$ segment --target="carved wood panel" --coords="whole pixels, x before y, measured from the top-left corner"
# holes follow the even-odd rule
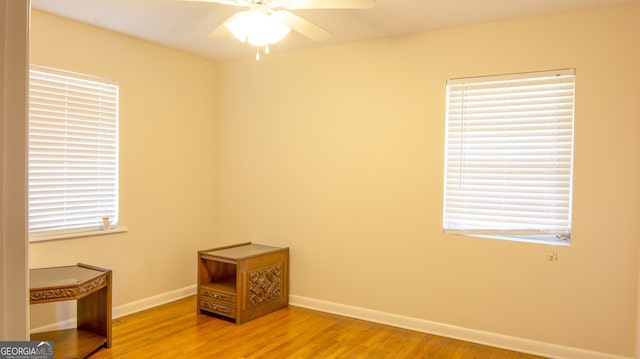
[[[283,264],[279,263],[272,266],[249,272],[249,282],[248,284],[249,298],[248,302],[249,308],[272,300],[281,298],[283,289]]]
[[[63,287],[39,290],[30,290],[30,302],[32,303],[61,300],[79,299],[84,296],[100,289],[107,285],[107,280],[106,276],[101,276],[86,283],[79,285],[81,286]]]

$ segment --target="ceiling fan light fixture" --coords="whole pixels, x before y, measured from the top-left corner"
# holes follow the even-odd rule
[[[290,27],[281,22],[277,17],[260,10],[252,10],[237,13],[226,25],[230,32],[236,37],[243,42],[247,42],[252,45],[259,47],[275,43],[283,39],[290,31]]]

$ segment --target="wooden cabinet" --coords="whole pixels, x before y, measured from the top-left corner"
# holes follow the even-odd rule
[[[111,324],[112,308],[112,274],[111,270],[83,264],[72,266],[32,269],[30,271],[30,304],[34,304],[73,300],[77,300],[77,328],[32,334],[31,340],[47,341],[54,340],[54,355],[55,359],[70,358],[83,358],[102,347],[110,347],[112,342],[112,328]]]
[[[198,251],[198,295],[197,304],[198,312],[217,315],[234,320],[237,325],[268,313],[288,306],[289,288],[289,249],[255,244],[249,242],[235,245]]]

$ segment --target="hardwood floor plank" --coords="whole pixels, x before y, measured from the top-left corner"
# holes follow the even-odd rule
[[[334,358],[359,359],[415,358],[444,359],[541,359],[541,357],[514,352],[364,321],[292,306],[277,311],[238,326],[233,322],[202,314],[196,314],[196,297],[190,297],[121,318],[113,328],[113,343],[111,348],[103,348],[92,355],[91,359],[128,358],[142,359],[147,358],[217,358],[248,359],[267,358],[286,359],[315,358],[330,359]]]

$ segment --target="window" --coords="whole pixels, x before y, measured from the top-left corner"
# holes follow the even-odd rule
[[[452,79],[447,82],[447,96],[444,203],[443,228],[445,234],[457,234],[556,244],[569,244],[571,228],[573,141],[575,74],[573,69],[460,79]]]
[[[32,66],[30,70],[29,97],[28,183],[29,229],[31,240],[48,239],[55,236],[96,231],[103,229],[103,218],[108,217],[109,226],[114,227],[118,225],[118,87],[115,83],[84,75],[36,66]]]

